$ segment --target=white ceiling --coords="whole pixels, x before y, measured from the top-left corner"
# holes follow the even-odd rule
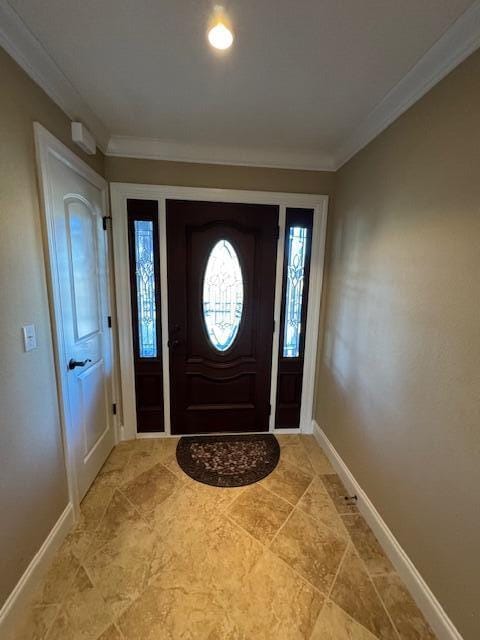
[[[222,55],[208,47],[205,28],[214,3],[207,0],[81,0],[12,0],[8,2],[111,135],[158,139],[181,147],[209,149],[222,148],[273,157],[333,158],[371,112],[474,1],[470,0],[234,0],[224,3],[232,20],[236,37],[233,48]]]

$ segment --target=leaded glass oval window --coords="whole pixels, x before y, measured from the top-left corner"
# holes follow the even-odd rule
[[[243,314],[243,305],[244,289],[242,272],[236,251],[229,241],[222,239],[215,244],[210,253],[205,270],[203,286],[203,312],[205,325],[209,339],[214,348],[222,353],[232,346],[237,335]]]

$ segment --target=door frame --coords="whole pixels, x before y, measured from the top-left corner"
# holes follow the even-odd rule
[[[168,282],[167,265],[166,200],[171,199],[202,201],[267,204],[279,206],[279,238],[277,248],[276,280],[274,310],[275,329],[273,336],[270,398],[272,409],[270,417],[269,433],[312,433],[315,373],[323,278],[328,202],[328,195],[319,195],[274,192],[124,183],[112,182],[110,188],[114,258],[114,265],[121,377],[122,421],[119,427],[120,439],[159,437],[170,437],[170,385],[168,335],[168,305],[163,303],[161,310],[164,415],[165,432],[137,433],[132,330],[131,321],[131,301],[127,223],[127,199],[148,199],[157,201],[159,214],[160,280],[162,300],[166,301]],[[296,429],[274,429],[275,418],[280,321],[284,252],[286,207],[309,208],[314,209],[309,297],[305,342],[305,355],[300,426]]]
[[[34,133],[36,161],[40,195],[40,207],[42,219],[42,230],[49,302],[59,412],[69,497],[76,520],[80,515],[77,477],[71,432],[71,414],[68,398],[67,370],[65,364],[68,360],[63,333],[58,265],[56,259],[56,242],[53,217],[51,179],[48,160],[50,155],[54,157],[100,190],[102,195],[102,206],[105,216],[109,216],[108,182],[38,122],[34,122]],[[107,300],[108,314],[112,315],[113,272],[111,256],[111,241],[107,230],[106,235]],[[119,383],[118,369],[113,332],[109,333],[112,365],[112,378],[110,392],[113,403],[117,402]],[[117,416],[110,415],[110,424],[114,431],[114,442],[118,442],[118,425]]]

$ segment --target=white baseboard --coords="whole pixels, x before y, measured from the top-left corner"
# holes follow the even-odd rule
[[[412,595],[418,606],[436,634],[439,640],[462,640],[462,637],[417,569],[384,521],[381,516],[326,435],[317,423],[313,420],[313,432],[315,437],[343,482],[349,493],[358,495],[358,507],[376,536],[384,550]]]
[[[19,624],[24,617],[25,611],[41,579],[48,569],[53,556],[58,549],[69,532],[74,522],[74,516],[73,505],[69,503],[37,552],[4,604],[0,612],[0,637],[5,640],[9,640],[13,635]]]

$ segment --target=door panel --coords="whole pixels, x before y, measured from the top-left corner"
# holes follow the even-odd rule
[[[103,387],[103,380],[105,376],[105,372],[102,361],[100,360],[78,375],[78,382],[84,419],[84,459],[88,456],[104,433],[108,426],[105,422],[105,417],[107,413],[107,408],[106,399]]]
[[[52,258],[56,267],[59,292],[59,314],[66,361],[59,364],[66,372],[67,396],[65,400],[69,447],[74,461],[79,498],[83,497],[108,455],[114,443],[113,422],[111,418],[112,361],[108,319],[109,314],[107,252],[107,235],[103,228],[104,200],[102,191],[54,155],[49,155],[50,202],[55,251]],[[73,368],[69,366],[70,361],[75,364]]]
[[[66,228],[69,242],[73,297],[75,329],[77,341],[99,331],[99,304],[96,273],[97,257],[95,226],[95,213],[81,200],[70,198],[66,202],[66,214],[68,222]]]
[[[275,274],[278,221],[278,206],[180,201],[168,200],[167,205],[167,236],[169,328],[172,433],[181,433],[261,431],[268,430]]]

